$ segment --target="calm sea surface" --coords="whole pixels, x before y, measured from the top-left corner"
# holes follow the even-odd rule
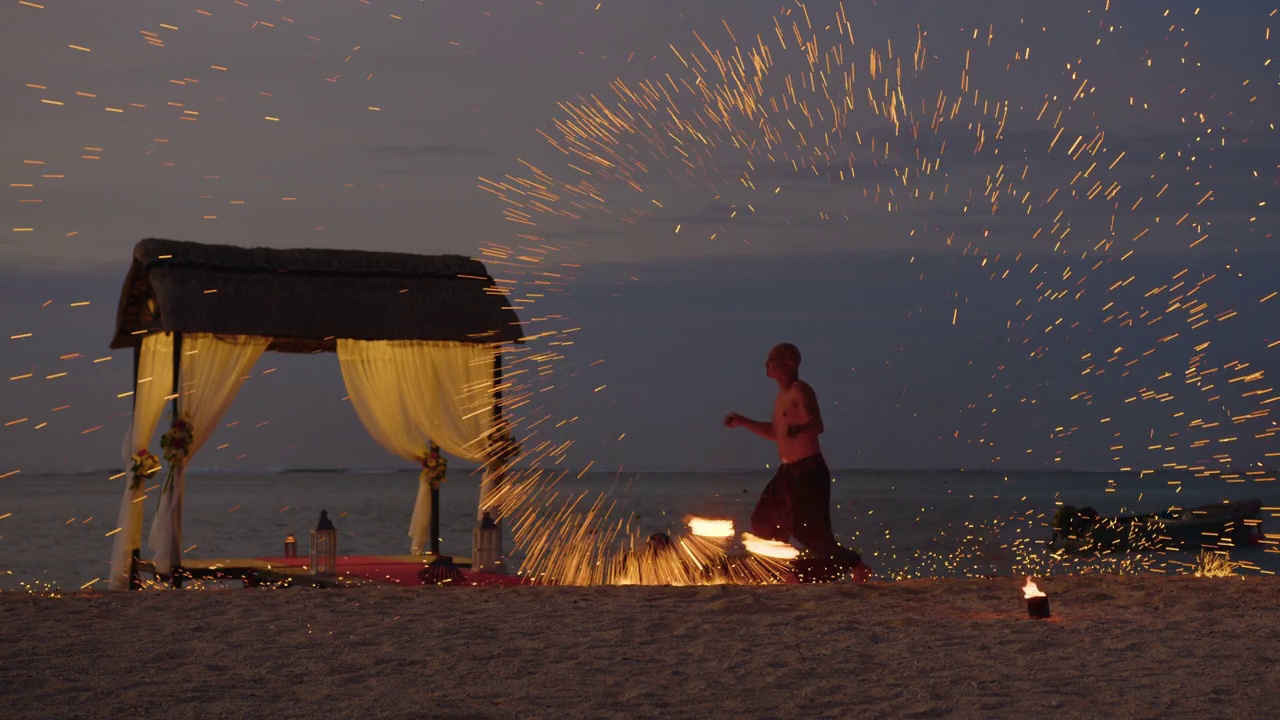
[[[1044,553],[1033,549],[1033,541],[1047,539],[1056,501],[1095,507],[1100,513],[1145,512],[1251,498],[1270,508],[1280,507],[1280,488],[1274,483],[1232,485],[1216,479],[1183,479],[1180,492],[1164,478],[1096,474],[836,471],[832,502],[833,523],[841,541],[860,550],[882,578],[1001,575],[1044,570]],[[325,508],[339,529],[339,554],[404,554],[410,549],[407,532],[417,486],[416,473],[292,472],[269,474],[193,473],[188,476],[184,545],[190,558],[281,556],[285,534],[297,535],[300,553],[307,552],[307,532]],[[0,589],[49,588],[74,589],[106,576],[123,479],[110,480],[104,475],[16,475],[0,481]],[[691,514],[733,518],[741,531],[769,475],[765,473],[627,473],[590,475],[561,482],[562,496],[586,490],[603,492],[643,532],[683,533],[683,518]],[[456,472],[442,489],[442,551],[469,556],[470,536],[478,492],[476,479]],[[1168,572],[1184,571],[1190,555],[1123,556],[1053,565],[1048,571],[1079,571],[1085,568],[1124,570],[1140,565]],[[1273,545],[1238,549],[1230,556],[1267,570],[1280,571],[1280,554]],[[1280,511],[1264,511],[1266,533],[1280,533]],[[154,499],[147,504],[147,525],[154,509]]]

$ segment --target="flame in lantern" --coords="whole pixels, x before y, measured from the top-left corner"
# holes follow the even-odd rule
[[[788,560],[796,558],[799,553],[797,549],[787,543],[760,538],[749,533],[743,533],[743,543],[746,550],[753,554],[773,558]]]
[[[693,534],[701,537],[718,538],[728,538],[733,536],[735,531],[733,520],[703,518],[694,516],[689,518],[688,525]]]
[[[1022,589],[1024,593],[1024,598],[1027,599],[1038,597],[1044,597],[1047,595],[1039,589],[1032,578],[1028,576],[1026,584],[1025,584]]]

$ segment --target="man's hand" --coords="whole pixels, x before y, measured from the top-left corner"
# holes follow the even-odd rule
[[[775,428],[772,424],[753,420],[736,413],[730,413],[724,417],[724,426],[731,428],[744,427],[753,433],[763,438],[770,440],[776,440]]]

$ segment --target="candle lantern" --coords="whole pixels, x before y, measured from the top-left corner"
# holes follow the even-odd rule
[[[284,541],[284,556],[287,558],[292,558],[297,557],[297,544],[295,536],[292,534],[288,534]]]
[[[501,572],[502,538],[501,528],[486,510],[482,519],[473,530],[472,570],[490,572]]]
[[[322,510],[317,525],[310,533],[310,564],[313,574],[319,576],[336,576],[336,543],[337,531],[327,515],[327,511]]]
[[[1028,577],[1027,582],[1023,587],[1024,596],[1026,600],[1029,617],[1035,619],[1048,619],[1051,615],[1047,595],[1040,590],[1034,582],[1032,578]]]

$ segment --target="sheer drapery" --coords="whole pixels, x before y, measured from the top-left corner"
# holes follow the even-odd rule
[[[182,506],[186,466],[208,439],[231,404],[253,366],[270,343],[270,338],[255,336],[221,336],[200,333],[182,336],[178,409],[179,415],[189,419],[193,437],[185,462],[179,464],[173,485],[162,492],[159,509],[153,521],[149,536],[149,546],[154,552],[157,573],[169,573],[179,559],[182,528]]]
[[[122,458],[125,464],[124,487],[113,544],[109,585],[112,590],[127,590],[129,586],[132,554],[141,547],[146,478],[133,474],[134,457],[149,451],[152,439],[168,398],[173,390],[172,372],[173,364],[172,334],[164,333],[148,335],[143,339],[139,351],[137,378],[135,383],[133,416],[122,447]]]
[[[484,461],[488,453],[488,436],[492,427],[494,347],[479,344],[423,341],[365,341],[339,338],[337,352],[347,391],[356,413],[372,437],[388,451],[407,460],[422,462],[432,441],[450,455],[473,461]],[[422,476],[410,526],[411,552],[417,554],[430,544],[431,483]]]

